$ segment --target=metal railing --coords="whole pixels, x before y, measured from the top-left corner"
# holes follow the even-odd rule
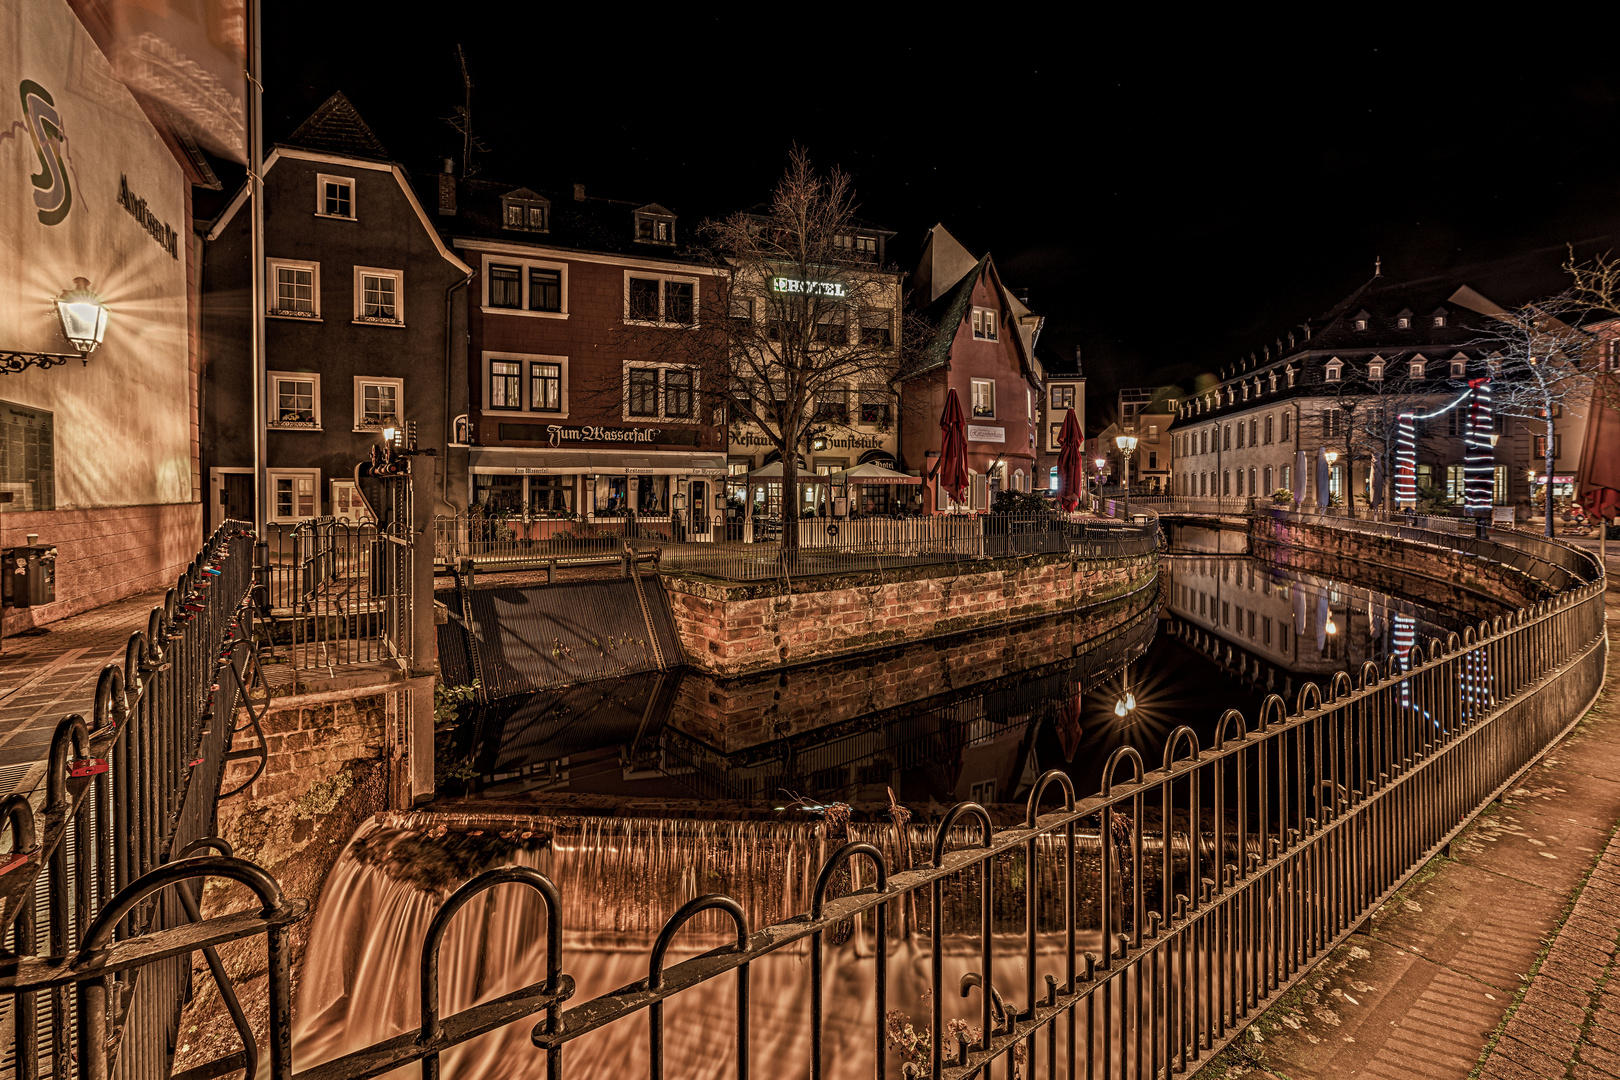
[[[615,560],[623,550],[625,540],[677,542],[690,537],[727,538],[725,517],[696,519],[689,513],[650,515],[628,512],[622,516],[592,518],[588,521],[573,517],[551,517],[515,514],[486,514],[475,511],[434,518],[434,564],[452,568],[469,558],[481,569],[497,569],[504,565],[530,565],[549,562],[578,563]]]
[[[263,589],[262,608],[287,659],[297,668],[334,670],[340,666],[396,660],[408,657],[412,594],[412,544],[409,476],[381,479],[380,523],[351,523],[328,517],[307,519],[291,528],[272,530],[261,553]]]
[[[15,1052],[0,1075],[22,1079],[108,1075],[110,1055],[118,1055],[118,1076],[164,1076],[191,978],[190,952],[143,951],[149,935],[198,936],[195,896],[183,890],[155,894],[143,884],[163,880],[212,833],[225,764],[230,754],[236,711],[256,673],[251,630],[252,534],[246,523],[227,522],[210,539],[141,631],[131,635],[122,664],[109,664],[99,675],[91,716],[69,715],[60,721],[52,739],[41,812],[29,797],[14,794],[0,804],[0,835],[9,835],[10,851],[0,861],[0,991],[7,995]],[[140,964],[105,964],[87,959],[110,947],[141,955]]]
[[[1074,558],[1098,559],[1140,556],[1158,550],[1157,522],[1141,525],[1103,522],[1078,515],[1033,513],[925,517],[899,520],[814,521],[823,531],[817,543],[789,551],[773,544],[703,550],[694,546],[665,552],[660,556],[659,569],[732,581],[764,580],[896,569],[900,567],[974,562],[986,559],[1041,554],[1067,554]]]
[[[1064,773],[1049,772],[1034,785],[1022,826],[997,830],[979,804],[958,803],[938,822],[931,854],[920,868],[890,867],[878,847],[856,842],[835,851],[821,867],[807,913],[756,929],[728,896],[699,895],[670,916],[649,953],[647,979],[565,1009],[572,992],[556,886],[533,869],[509,866],[479,874],[444,901],[421,949],[421,1024],[390,1039],[298,1072],[298,1080],[359,1080],[420,1060],[426,1076],[438,1076],[438,1054],[473,1037],[539,1014],[531,1038],[548,1077],[563,1077],[569,1044],[613,1024],[621,1038],[647,1038],[650,1077],[663,1077],[664,1004],[684,991],[735,979],[737,1028],[684,1031],[684,1042],[751,1072],[749,966],[790,945],[809,952],[809,1075],[828,1074],[826,935],[859,915],[870,930],[871,967],[858,969],[869,997],[843,985],[839,996],[871,1003],[858,1040],[875,1048],[874,1075],[890,1075],[898,1058],[930,1077],[1012,1076],[1020,1058],[1031,1076],[1153,1076],[1191,1069],[1224,1046],[1530,767],[1581,714],[1538,702],[1537,691],[1567,679],[1547,700],[1586,701],[1601,684],[1604,617],[1602,585],[1593,584],[1332,678],[1326,688],[1305,684],[1293,705],[1269,695],[1254,718],[1228,709],[1208,748],[1185,726],[1170,733],[1157,769],[1131,746],[1110,755],[1097,794],[1079,800]],[[286,983],[286,925],[301,914],[247,863],[217,857],[182,861],[127,884],[104,907],[99,933],[137,900],[184,879],[223,875],[255,885],[257,909],[105,943],[93,935],[63,963],[27,957],[0,978],[0,992],[35,994],[75,987],[83,1014],[100,1018],[106,977],[249,935],[265,933],[270,957],[269,1077],[292,1078]],[[438,949],[451,916],[477,895],[510,884],[534,891],[545,909],[546,976],[538,982],[445,1018],[438,1010]],[[909,930],[918,911],[931,993],[912,1007],[919,1039],[903,1052],[885,1045],[891,1021],[887,961]],[[666,968],[663,958],[680,927],[706,910],[722,914],[733,929],[728,944]],[[946,922],[956,926],[949,955],[970,944],[972,969],[960,979],[962,994],[978,991],[977,1030],[945,1012]],[[1109,853],[1081,880],[1081,829],[1104,838]],[[838,871],[860,865],[868,885],[832,900],[827,895]],[[1080,948],[1081,904],[1101,921],[1095,951]],[[946,916],[945,888],[965,878],[968,909]],[[108,1074],[105,1059],[86,1052],[77,1073],[98,1080]],[[964,825],[975,829],[977,844],[951,850]],[[998,874],[997,860],[1022,858],[1019,874]],[[257,1056],[252,1042],[220,1068]],[[645,1011],[647,1028],[623,1023]]]

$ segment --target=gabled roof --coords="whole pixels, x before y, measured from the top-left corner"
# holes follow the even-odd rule
[[[459,240],[481,239],[607,254],[692,263],[707,261],[702,253],[686,246],[691,238],[683,233],[677,233],[677,246],[660,245],[652,252],[646,242],[637,242],[636,214],[645,213],[674,218],[678,215],[659,204],[591,196],[577,198],[571,193],[537,191],[481,178],[457,180],[457,213],[453,216],[437,216],[436,223],[442,232]],[[551,208],[549,227],[545,232],[516,232],[503,227],[502,198],[548,200]],[[437,174],[415,180],[425,198],[437,199]]]
[[[502,198],[522,201],[543,202],[550,202],[547,197],[525,187],[521,187],[505,193]]]
[[[910,368],[896,375],[896,381],[904,381],[947,365],[958,329],[967,317],[975,287],[980,279],[988,275],[992,292],[999,298],[998,307],[1004,316],[1011,311],[1010,297],[1003,285],[990,255],[986,254],[976,262],[972,270],[962,276],[951,290],[923,308],[918,315],[936,328],[934,336],[921,352],[917,361]],[[1003,331],[1009,331],[1019,359],[1020,371],[1025,377],[1038,382],[1033,374],[1035,367],[1025,336],[1003,318]]]
[[[650,203],[637,209],[635,213],[671,217],[676,217],[674,212],[656,203]]]
[[[284,145],[376,160],[387,160],[389,155],[373,131],[364,121],[346,95],[340,91],[335,93],[313,113],[289,136]]]

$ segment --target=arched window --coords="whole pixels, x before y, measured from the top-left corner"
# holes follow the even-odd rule
[[[1231,474],[1230,470],[1225,470],[1222,475],[1222,496],[1231,495]]]
[[[1326,381],[1333,382],[1341,381],[1343,365],[1341,361],[1335,358],[1327,363],[1324,368],[1324,377]]]
[[[1257,474],[1255,467],[1249,467],[1249,492],[1251,496],[1260,494],[1256,487]]]

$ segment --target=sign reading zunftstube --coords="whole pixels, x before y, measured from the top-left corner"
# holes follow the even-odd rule
[[[771,280],[771,290],[778,293],[816,295],[837,298],[845,298],[846,292],[843,283],[837,282],[815,281],[773,276]]]
[[[549,424],[547,429],[550,446],[556,447],[563,441],[657,443],[660,428],[613,428],[597,426],[572,428]]]

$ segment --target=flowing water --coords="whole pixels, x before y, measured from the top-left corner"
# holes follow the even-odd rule
[[[646,978],[648,952],[659,927],[684,901],[712,891],[736,898],[753,929],[808,910],[815,875],[829,851],[852,839],[875,843],[892,868],[926,860],[934,835],[926,819],[954,801],[976,799],[1013,821],[1032,781],[1048,768],[1065,769],[1081,794],[1097,790],[1102,762],[1118,745],[1135,744],[1153,764],[1169,731],[1187,724],[1206,746],[1223,709],[1237,706],[1251,721],[1270,692],[1292,701],[1302,685],[1407,651],[1414,644],[1497,612],[1487,606],[1443,610],[1231,555],[1168,557],[1157,608],[1067,660],[1054,661],[1019,630],[983,634],[998,676],[979,682],[958,673],[955,690],[919,684],[910,700],[817,729],[755,739],[731,754],[698,736],[731,719],[769,716],[769,683],[753,679],[741,691],[684,675],[635,677],[504,704],[479,717],[465,751],[478,777],[458,812],[384,816],[361,827],[333,871],[317,907],[296,1012],[298,1069],[416,1027],[420,942],[441,899],[479,869],[511,862],[538,868],[560,887],[564,970],[577,981],[573,1005]],[[544,979],[547,964],[543,909],[531,893],[503,886],[454,919],[441,952],[441,1016]],[[826,1075],[871,1076],[875,1041],[874,924],[862,917],[828,937]],[[751,965],[752,1059],[772,1078],[808,1075],[809,1006],[808,952],[788,946]],[[671,1000],[665,1011],[667,1076],[718,1078],[734,1070],[735,980],[728,976]],[[899,1025],[927,1023],[927,907],[892,905],[888,1000]],[[545,1056],[529,1042],[533,1021],[517,1023],[444,1055],[447,1078],[543,1077]],[[647,1021],[638,1016],[568,1044],[566,1076],[642,1076],[647,1068]],[[974,967],[979,901],[974,875],[958,875],[945,890],[947,1016],[975,1022],[977,1003],[955,995],[956,979]],[[1024,986],[1022,853],[996,862],[997,986]],[[666,966],[727,942],[729,924],[702,915],[679,935]],[[562,813],[545,807],[556,792],[660,809],[655,813]],[[1047,844],[1030,888],[1039,901],[1061,897],[1060,856]],[[1062,971],[1060,928],[1041,905],[1039,972]],[[1093,898],[1102,851],[1094,834],[1079,844],[1080,896]],[[1080,904],[1081,948],[1098,951],[1098,911],[1092,898]],[[890,792],[917,820],[902,829],[889,817]],[[861,665],[844,662],[829,678],[860,679]],[[888,1075],[900,1075],[900,1050],[889,1048]],[[868,885],[859,862],[845,889]],[[1041,662],[1020,670],[1021,654]]]

